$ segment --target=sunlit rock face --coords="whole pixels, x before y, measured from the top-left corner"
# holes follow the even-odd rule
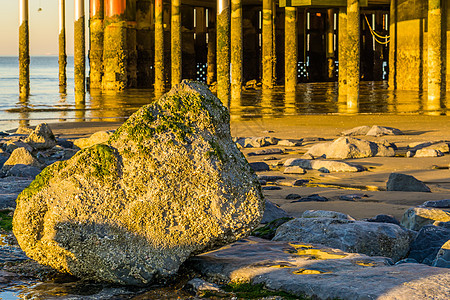
[[[111,137],[108,142],[83,149],[68,161],[56,163],[46,168],[18,198],[13,223],[13,231],[26,254],[41,263],[83,278],[125,284],[146,284],[155,279],[173,274],[189,256],[244,237],[260,223],[264,204],[259,183],[244,157],[233,142],[230,133],[228,111],[214,95],[204,85],[184,81],[154,104],[145,106],[129,118]]]

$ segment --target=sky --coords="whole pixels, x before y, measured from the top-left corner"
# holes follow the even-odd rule
[[[59,31],[58,0],[29,0],[29,16],[30,38],[30,55],[34,56],[43,55],[58,55],[58,39]],[[0,0],[1,5],[0,10],[0,56],[18,56],[18,51],[19,8],[19,0]],[[73,10],[74,4],[74,0],[66,0],[66,50],[68,55],[73,55],[73,29],[74,15]],[[85,0],[86,17],[88,15],[88,7],[89,0]],[[39,7],[43,9],[38,12]],[[87,17],[86,19],[86,27],[87,25]]]

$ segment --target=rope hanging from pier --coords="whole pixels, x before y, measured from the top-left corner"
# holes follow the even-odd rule
[[[369,28],[371,33],[373,36],[375,41],[380,44],[383,45],[385,45],[389,43],[390,41],[390,35],[384,36],[382,36],[376,33],[372,28],[368,20],[366,15],[364,15]],[[382,41],[378,40],[378,38],[382,39],[386,39],[386,41]]]

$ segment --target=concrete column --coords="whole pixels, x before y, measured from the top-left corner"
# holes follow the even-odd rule
[[[20,97],[26,97],[29,95],[30,83],[30,72],[29,67],[30,67],[29,44],[29,35],[28,12],[28,0],[20,0],[19,5],[19,21],[20,25],[19,30],[19,91]]]
[[[151,69],[154,59],[153,60],[154,53],[153,48],[153,37],[151,33],[151,28],[152,12],[151,7],[152,0],[137,0],[136,15],[137,23],[136,27],[137,57],[137,74],[138,86],[147,88],[151,87],[152,76]]]
[[[285,92],[294,92],[296,89],[298,77],[298,50],[297,19],[297,11],[296,7],[285,7]]]
[[[155,60],[154,64],[155,72],[155,81],[154,85],[155,93],[160,93],[165,91],[165,80],[164,75],[165,77],[164,62],[164,35],[163,12],[163,0],[155,0]]]
[[[103,53],[104,31],[103,27],[104,11],[104,0],[90,0],[90,18],[89,22],[90,32],[90,48],[89,52],[90,74],[89,78],[90,82],[90,89],[101,89],[102,85],[103,69]]]
[[[67,61],[66,50],[66,46],[65,23],[65,0],[59,0],[59,61],[58,59],[59,65],[59,86],[65,88],[67,84],[66,69]]]
[[[233,98],[240,98],[242,89],[243,63],[243,35],[242,12],[242,0],[231,0],[231,76],[232,80],[231,87],[231,93]]]
[[[327,76],[329,81],[333,81],[334,80],[335,70],[335,61],[334,40],[334,10],[332,9],[328,9],[327,12],[327,30],[326,37],[327,55],[327,59],[328,65],[327,69],[328,73]]]
[[[338,36],[338,59],[339,63],[338,74],[338,87],[339,95],[347,95],[347,53],[348,48],[347,47],[348,43],[347,38],[347,8],[342,6],[339,10]]]
[[[217,5],[217,95],[224,105],[228,105],[230,98],[230,4],[229,0],[218,0]]]
[[[209,19],[207,31],[208,35],[207,64],[207,85],[211,85],[215,82],[216,78],[216,43],[217,45],[216,36],[216,28],[215,23],[216,13],[213,9],[209,9],[208,12]]]
[[[262,84],[264,88],[273,88],[274,74],[274,58],[273,35],[274,32],[273,27],[274,24],[273,19],[273,0],[263,0],[263,15],[262,38]]]
[[[397,4],[397,0],[390,0],[389,33],[390,37],[389,52],[389,89],[397,89],[397,27],[398,15]]]
[[[171,76],[172,86],[173,86],[181,82],[182,78],[182,49],[181,42],[182,44],[181,33],[181,13],[180,9],[181,5],[181,0],[172,0],[171,13]]]
[[[127,43],[127,87],[133,88],[137,88],[137,34],[136,23],[137,25],[136,16],[136,0],[127,0],[126,5],[126,11],[127,29],[126,33]]]
[[[359,104],[360,68],[360,7],[359,0],[347,0],[347,27],[348,37],[347,44],[348,48],[347,73],[347,106],[349,112],[357,112]]]
[[[436,99],[440,99],[442,88],[442,74],[443,70],[442,51],[442,9],[440,0],[428,0],[428,35],[427,39],[428,43],[428,101],[432,102]]]
[[[85,93],[85,63],[86,58],[85,41],[85,15],[84,0],[74,0],[74,12],[75,16],[74,31],[74,66],[75,88],[75,92],[83,94]]]
[[[125,89],[127,85],[127,58],[128,54],[127,37],[126,6],[126,0],[105,0],[104,23],[104,48],[103,55],[104,75],[102,83],[103,89],[108,90],[119,91]]]

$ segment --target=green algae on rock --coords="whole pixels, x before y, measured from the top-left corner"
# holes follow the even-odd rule
[[[26,254],[40,263],[83,278],[125,284],[144,285],[156,279],[174,274],[182,263],[190,256],[245,237],[258,225],[262,215],[264,203],[258,180],[245,159],[231,140],[228,111],[212,93],[202,84],[184,81],[155,103],[143,107],[126,121],[110,138],[108,142],[83,149],[68,161],[54,164],[45,169],[18,198],[13,223],[13,231]]]

